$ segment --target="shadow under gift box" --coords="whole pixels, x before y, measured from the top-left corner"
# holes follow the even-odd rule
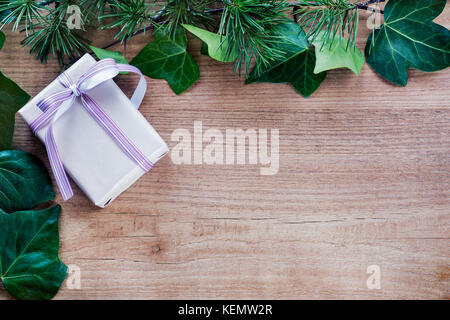
[[[62,115],[53,125],[53,132],[57,147],[66,171],[95,205],[103,208],[140,178],[145,172],[132,160],[124,153],[118,145],[98,123],[90,116],[81,103],[80,97],[77,97],[71,108]],[[146,157],[153,165],[169,151],[165,142],[135,107],[113,80],[108,80],[86,93],[95,100],[107,114]],[[36,106],[38,102],[51,94],[64,88],[56,79],[21,109],[19,113],[28,124],[43,112]],[[66,71],[74,82],[97,61],[87,53]],[[44,141],[48,126],[39,131],[37,135],[41,141]]]

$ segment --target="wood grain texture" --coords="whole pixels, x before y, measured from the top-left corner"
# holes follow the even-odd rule
[[[450,70],[428,74],[411,70],[408,87],[395,87],[380,79],[366,64],[359,77],[346,70],[331,71],[321,88],[308,99],[303,99],[289,85],[263,84],[244,85],[243,80],[235,76],[232,64],[221,64],[199,54],[200,41],[192,40],[189,48],[201,69],[201,80],[180,97],[173,94],[165,81],[149,79],[149,91],[140,110],[172,148],[171,134],[175,129],[185,128],[193,132],[193,121],[202,121],[204,128],[276,128],[280,130],[280,168],[277,175],[261,176],[257,165],[175,165],[168,155],[146,175],[105,209],[95,208],[77,187],[73,200],[63,203],[59,195],[56,200],[63,208],[61,223],[62,261],[81,267],[81,290],[71,290],[64,284],[56,299],[172,299],[229,298],[300,299],[315,298],[370,299],[419,298],[450,299],[450,113]],[[27,48],[20,48],[21,34],[7,32],[7,42],[0,56],[0,69],[32,95],[36,94],[58,75],[60,70],[54,62],[44,66],[29,56]],[[14,147],[36,154],[48,165],[44,147],[31,133],[26,124],[17,116]],[[366,268],[370,265],[379,265],[381,269],[381,290],[368,290]],[[149,34],[136,37],[129,42],[127,56],[131,58],[152,38]],[[117,81],[128,94],[136,83],[136,78],[121,75]],[[363,20],[357,45],[363,49],[369,32]],[[94,44],[100,46],[110,41],[110,32],[99,32]],[[450,12],[449,7],[437,21],[450,28]],[[0,288],[0,299],[11,298]]]

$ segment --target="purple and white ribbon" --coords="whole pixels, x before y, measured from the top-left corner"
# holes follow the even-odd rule
[[[48,127],[45,137],[45,144],[53,173],[64,200],[68,200],[74,195],[66,173],[53,135],[53,131],[52,127],[56,120],[70,108],[75,100],[79,97],[83,106],[86,110],[112,138],[126,155],[136,163],[140,168],[146,172],[150,170],[153,165],[147,158],[133,143],[96,102],[92,97],[88,95],[88,91],[102,83],[117,76],[121,72],[129,72],[139,74],[141,77],[138,85],[131,99],[132,104],[138,109],[145,95],[147,85],[145,79],[140,70],[130,65],[122,64],[118,64],[112,59],[109,58],[98,61],[93,65],[74,83],[66,71],[57,78],[61,84],[65,89],[56,92],[42,99],[37,105],[43,113],[30,123],[30,127],[34,134],[48,125]]]

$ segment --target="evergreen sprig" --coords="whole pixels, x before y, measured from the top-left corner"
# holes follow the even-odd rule
[[[0,17],[4,16],[0,21],[0,29],[7,24],[12,24],[12,30],[15,31],[23,24],[24,28],[27,33],[34,29],[35,22],[39,23],[42,19],[43,11],[47,10],[46,4],[37,1],[23,0],[0,0]]]
[[[359,20],[358,5],[352,0],[317,0],[313,1],[299,0],[294,4],[287,0],[122,0],[69,0],[43,1],[21,0],[0,0],[0,28],[11,23],[14,31],[23,26],[26,36],[23,45],[32,45],[31,51],[39,59],[44,62],[57,55],[60,61],[64,61],[64,56],[75,56],[86,48],[86,41],[74,30],[70,30],[62,21],[58,21],[57,16],[63,21],[68,6],[74,4],[79,6],[82,12],[83,26],[92,26],[98,23],[102,29],[117,29],[115,39],[122,43],[128,38],[152,28],[157,21],[169,34],[174,35],[177,28],[184,24],[192,25],[216,31],[227,40],[227,53],[237,51],[236,70],[240,73],[242,67],[247,75],[251,65],[256,64],[257,70],[284,55],[272,42],[274,41],[270,35],[275,26],[284,23],[290,19],[288,12],[293,6],[295,16],[311,37],[311,42],[321,30],[326,30],[327,38],[343,37],[346,32],[350,40],[354,43]],[[47,35],[51,40],[45,41],[40,37]],[[215,20],[213,16],[218,14],[220,19]],[[385,0],[372,0],[368,2],[380,2]]]
[[[229,54],[235,50],[239,53],[235,63],[238,73],[243,65],[247,76],[251,65],[254,60],[258,69],[262,66],[268,64],[273,60],[279,57],[282,53],[272,45],[273,40],[270,34],[274,26],[288,21],[286,13],[291,5],[286,1],[268,0],[226,0],[224,3],[224,11],[220,23],[219,34],[224,36],[224,38],[229,39],[228,44],[226,49]]]
[[[200,25],[209,28],[213,27],[214,20],[209,12],[209,8],[215,1],[203,0],[194,1],[188,0],[169,0],[163,8],[162,13],[163,26],[165,27],[169,34],[173,35],[178,27],[183,24]]]
[[[108,8],[108,6],[111,2],[111,0],[80,0],[79,3],[80,7],[83,11],[86,19],[91,20],[97,18],[100,22],[102,17],[104,16]]]
[[[99,49],[105,49],[121,43],[126,44],[125,40],[155,28],[155,38],[129,63],[138,62],[148,76],[165,79],[170,83],[178,83],[176,92],[180,93],[188,88],[198,79],[199,69],[194,59],[187,51],[187,30],[204,41],[202,52],[221,62],[235,62],[236,73],[241,74],[244,69],[247,81],[290,82],[303,96],[308,96],[318,87],[325,77],[326,70],[345,67],[359,74],[365,58],[355,44],[359,23],[359,10],[366,10],[376,14],[382,14],[383,10],[370,8],[371,4],[381,3],[388,0],[146,0],[50,0],[44,1],[22,0],[0,0],[0,29],[12,24],[12,31],[19,30],[26,33],[22,44],[30,47],[30,53],[45,63],[49,59],[57,57],[61,65],[68,66],[89,49],[89,40],[82,37],[94,27],[117,30],[113,42]],[[407,82],[407,77],[399,65],[406,69],[410,66],[426,71],[433,71],[446,66],[450,60],[448,45],[450,37],[448,30],[431,24],[418,29],[411,19],[428,19],[431,12],[436,16],[445,8],[446,0],[389,0],[385,8],[402,17],[394,26],[387,18],[383,32],[374,29],[366,48],[366,57],[369,63],[380,74],[394,82],[403,85]],[[70,5],[78,5],[83,19],[79,30],[70,29],[66,22]],[[401,31],[393,35],[398,41],[393,42],[380,36],[401,27]],[[381,60],[377,56],[391,51],[390,55]],[[388,68],[384,65],[395,59],[395,65]],[[423,63],[425,54],[431,62]],[[121,53],[115,52],[110,57],[118,57]],[[109,52],[102,50],[102,57]],[[404,49],[409,55],[401,55]],[[122,56],[121,61],[127,60]]]
[[[107,29],[116,28],[120,30],[116,33],[115,38],[124,41],[131,36],[138,30],[144,28],[153,22],[152,18],[154,6],[154,3],[148,3],[144,0],[110,0],[109,3],[110,9],[110,13],[100,16],[100,20],[105,20],[110,19],[114,21],[102,27]]]
[[[359,17],[359,11],[357,10],[356,1],[338,0],[316,0],[312,1],[304,0],[299,0],[295,6],[295,15],[298,22],[307,32],[308,37],[313,42],[321,31],[325,30],[324,43],[333,42],[336,36],[343,39],[346,33],[351,42],[355,42],[358,27]]]
[[[88,48],[87,44],[88,40],[83,37],[77,32],[69,29],[64,19],[64,15],[65,11],[61,11],[56,9],[47,16],[42,18],[33,28],[33,32],[29,35],[21,42],[23,45],[30,46],[30,53],[42,62],[46,63],[49,57],[51,59],[56,57],[61,65],[64,63],[64,57],[68,56],[72,58],[78,56],[84,52],[86,52]]]

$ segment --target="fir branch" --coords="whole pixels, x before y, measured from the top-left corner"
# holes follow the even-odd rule
[[[268,64],[282,54],[271,45],[273,40],[269,34],[273,27],[288,20],[286,13],[290,5],[287,1],[268,0],[226,0],[224,3],[224,10],[222,16],[218,33],[224,36],[228,41],[226,52],[230,55],[234,50],[238,50],[238,57],[235,64],[237,73],[240,73],[243,64],[247,76],[251,65],[255,60],[257,72],[263,66]]]
[[[46,6],[55,2],[54,0],[46,0],[48,1],[43,1],[39,2],[39,5]]]
[[[325,35],[324,44],[327,43],[331,36],[331,43],[336,36],[343,37],[346,30],[349,38],[353,42],[356,37],[356,33],[358,21],[359,21],[358,10],[353,10],[356,4],[348,2],[345,0],[318,0],[314,1],[302,0],[296,3],[298,9],[296,12],[298,21],[304,30],[307,30],[307,35],[311,42],[313,42],[321,31],[325,29]]]
[[[326,31],[323,41],[324,44],[333,42],[336,37],[342,38],[346,36],[351,41],[348,43],[354,43],[356,39],[359,22],[359,9],[375,12],[378,11],[368,6],[371,4],[385,2],[385,0],[370,0],[363,3],[358,3],[358,1],[336,0],[317,0],[313,1],[305,0],[300,0],[294,4],[294,16],[296,20],[307,32],[308,37],[312,42],[322,30]]]
[[[21,43],[32,46],[31,50],[42,62],[57,55],[61,63],[61,56],[76,57],[78,52],[83,53],[86,47],[86,41],[76,32],[67,28],[63,20],[69,5],[75,4],[79,5],[83,16],[82,20],[83,26],[93,26],[89,23],[96,20],[101,24],[108,21],[101,29],[118,28],[114,41],[108,44],[105,48],[121,43],[138,34],[144,33],[160,24],[171,34],[183,23],[218,31],[226,40],[228,54],[237,50],[236,70],[239,74],[243,67],[247,75],[250,67],[254,62],[257,70],[284,54],[277,49],[270,35],[273,27],[288,20],[287,11],[293,7],[294,16],[307,31],[311,41],[322,29],[327,34],[324,44],[337,36],[342,37],[347,34],[354,43],[358,26],[358,10],[377,11],[368,6],[373,3],[383,2],[386,0],[371,0],[359,3],[348,0],[318,0],[312,1],[302,0],[292,3],[287,0],[165,0],[63,0],[56,1],[0,0],[0,13],[8,13],[3,22],[14,23],[14,31],[23,23],[28,37]],[[45,34],[54,40],[44,41],[41,37]],[[220,23],[216,23],[213,15],[220,15]],[[43,11],[47,11],[47,17],[43,17]],[[54,17],[59,15],[59,20]]]
[[[45,64],[49,58],[57,57],[60,65],[64,65],[64,56],[73,57],[78,56],[87,51],[88,46],[87,45],[88,40],[83,37],[76,32],[69,29],[64,19],[65,11],[61,11],[56,9],[32,28],[35,30],[20,43],[25,46],[30,46],[30,53]]]
[[[161,19],[161,15],[156,15],[152,17],[153,21],[153,23],[144,28],[142,28],[138,30],[127,38],[124,42],[123,40],[123,42],[126,47],[126,41],[131,38],[143,33],[145,33],[155,28],[155,26],[159,26],[162,24]],[[115,40],[101,47],[101,49],[108,49],[114,46],[122,43],[121,39],[117,40]],[[66,63],[63,63],[64,67],[68,67],[77,61],[82,57],[78,56],[73,58]],[[89,54],[93,54],[93,51],[88,51]]]
[[[152,16],[154,13],[153,9],[155,4],[149,4],[144,0],[110,0],[111,13],[99,17],[101,20],[110,18],[115,20],[114,21],[102,27],[102,29],[108,29],[118,27],[120,28],[116,34],[114,39],[120,39],[122,43],[139,29],[145,29],[145,27],[153,23]]]
[[[102,18],[107,10],[107,6],[109,5],[111,1],[109,0],[80,0],[79,3],[80,8],[82,9],[85,15],[85,17],[91,17],[89,16],[97,17],[97,19],[100,23]]]
[[[208,28],[212,27],[214,21],[209,12],[209,6],[215,1],[205,0],[199,0],[195,1],[187,0],[168,0],[165,9],[163,16],[164,22],[163,24],[169,34],[175,35],[175,31],[181,24],[202,25]]]
[[[42,20],[42,15],[43,11],[47,9],[44,4],[35,1],[23,0],[0,0],[0,16],[5,15],[4,17],[0,22],[1,26],[0,27],[1,30],[6,24],[13,24],[12,29],[13,31],[17,31],[23,22],[26,33],[33,31],[34,25],[34,21],[38,23]]]

